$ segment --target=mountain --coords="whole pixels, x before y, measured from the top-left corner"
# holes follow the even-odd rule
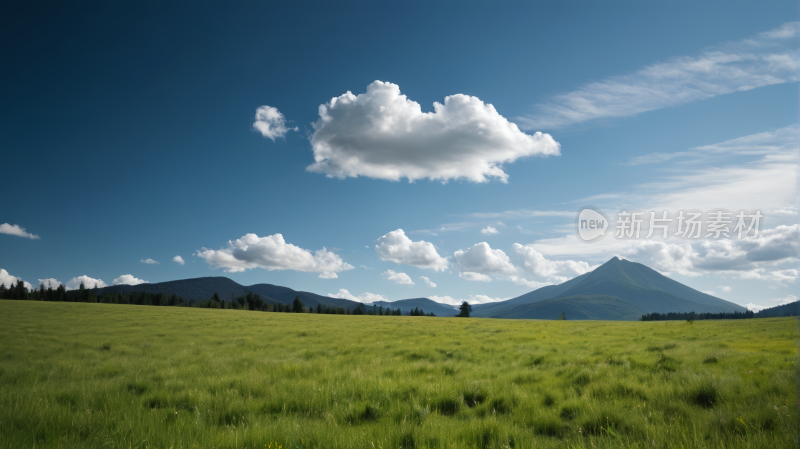
[[[408,312],[413,309],[418,308],[427,313],[433,313],[439,317],[449,317],[457,315],[459,311],[453,307],[448,305],[436,302],[427,298],[414,298],[412,299],[399,300],[391,302],[385,301],[377,301],[372,304],[386,308],[394,310],[398,308],[404,313]],[[368,310],[371,304],[366,304]]]
[[[564,311],[568,319],[601,319],[605,320],[638,319],[643,313],[690,312],[742,312],[747,309],[735,304],[698,291],[669,278],[643,265],[614,257],[604,264],[590,272],[558,285],[546,286],[521,296],[502,302],[487,304],[474,308],[473,315],[480,317],[553,319]],[[558,308],[563,309],[551,316]]]
[[[773,317],[796,316],[800,315],[800,301],[796,301],[791,303],[764,309],[755,314],[755,318]]]
[[[257,284],[246,287],[246,289],[263,297],[269,297],[284,303],[291,303],[297,295],[303,303],[309,307],[315,307],[319,305],[331,306],[349,308],[352,310],[361,303],[351,300],[335,298],[315,294],[310,292],[296,291],[290,288],[268,284]]]
[[[222,300],[228,300],[232,297],[242,296],[248,294],[249,288],[241,285],[226,277],[203,277],[198,278],[155,283],[148,283],[136,285],[118,285],[101,288],[96,290],[97,294],[106,293],[129,294],[135,292],[145,292],[155,294],[164,293],[169,296],[174,293],[188,300],[193,300],[197,301],[209,299],[216,292]],[[261,295],[262,299],[271,304],[277,304],[278,301],[265,295]]]

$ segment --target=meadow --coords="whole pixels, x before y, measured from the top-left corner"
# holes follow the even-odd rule
[[[564,448],[651,447],[664,448],[793,448],[798,435],[796,352],[797,318],[704,321],[630,322],[501,320],[497,319],[326,315],[98,304],[0,301],[0,448],[524,448],[533,447]]]

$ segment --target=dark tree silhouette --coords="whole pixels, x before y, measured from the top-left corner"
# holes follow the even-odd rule
[[[470,317],[470,313],[472,312],[472,307],[465,301],[463,301],[459,309],[460,313],[456,316],[459,317]]]

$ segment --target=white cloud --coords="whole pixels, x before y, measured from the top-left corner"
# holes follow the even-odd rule
[[[402,96],[398,85],[376,81],[367,87],[367,92],[356,96],[348,92],[319,107],[320,118],[314,124],[314,133],[311,138],[315,161],[307,170],[339,178],[363,176],[396,181],[406,177],[409,181],[424,179],[447,181],[461,178],[476,182],[487,182],[490,176],[507,183],[508,176],[501,166],[527,156],[560,155],[560,146],[548,133],[525,134],[515,125],[499,114],[492,105],[483,103],[479,98],[460,94],[445,97],[444,104],[434,103],[434,112],[423,113],[419,104]]]
[[[367,265],[360,265],[361,268],[369,270],[374,270],[374,268],[366,266]],[[367,248],[369,248],[368,246]]]
[[[185,261],[184,260],[180,255],[176,255],[173,259],[173,262],[177,263],[180,265],[185,265]]]
[[[432,288],[436,288],[437,286],[437,284],[430,280],[428,277],[424,276],[420,276],[420,279],[424,280],[424,281],[428,286]]]
[[[322,272],[318,277],[322,279],[337,279],[338,277],[338,275],[334,272],[324,271],[326,272]]]
[[[140,260],[141,263],[150,264],[160,264],[159,262],[150,258],[146,258],[148,259],[144,259]]]
[[[728,293],[732,290],[731,287],[727,286],[719,286],[718,288],[724,293]]]
[[[792,303],[798,301],[798,297],[790,294],[785,297],[781,298],[775,298],[770,300],[778,305],[782,305]]]
[[[277,138],[283,138],[290,130],[298,131],[298,127],[292,128],[287,128],[285,119],[282,113],[279,112],[277,108],[265,105],[258,108],[256,112],[255,121],[253,124],[253,128],[260,132],[264,138],[269,138],[273,141]]]
[[[514,275],[510,275],[512,276],[508,276],[508,281],[509,280],[515,284],[524,286],[536,289],[549,285],[553,285],[553,282],[543,282],[528,280],[525,278]]]
[[[65,286],[67,290],[77,290],[82,282],[85,288],[89,289],[96,288],[101,288],[109,286],[106,283],[99,279],[95,279],[85,275],[75,277],[68,281]]]
[[[547,217],[566,217],[573,218],[575,215],[575,211],[547,211],[535,210],[520,209],[516,210],[512,210],[500,212],[476,213],[469,213],[467,216],[486,219],[497,218],[504,218],[511,219],[524,218]]]
[[[450,296],[428,296],[428,298],[436,302],[453,306],[460,306],[464,300],[465,301],[472,305],[504,301],[512,298],[509,297],[503,298],[495,298],[484,295],[469,295],[469,298],[457,299]]]
[[[460,272],[459,277],[466,280],[470,281],[491,282],[492,278],[487,275],[475,272]]]
[[[586,84],[575,91],[557,96],[551,102],[537,106],[538,114],[521,119],[530,128],[554,128],[595,119],[625,117],[656,109],[675,106],[724,94],[754,89],[759,87],[797,81],[800,77],[800,61],[795,39],[800,33],[800,22],[791,22],[774,29],[735,43],[728,43],[706,51],[696,57],[681,57],[648,66],[632,74],[613,77],[603,81]]]
[[[38,280],[40,284],[44,285],[45,289],[52,288],[52,289],[56,289],[62,284],[57,279],[53,278],[50,278],[46,279],[38,279]]]
[[[707,290],[706,291],[702,291],[702,293],[703,293],[714,296],[717,294],[713,291]]]
[[[202,258],[213,268],[222,268],[227,272],[241,272],[255,268],[262,268],[270,271],[277,270],[292,270],[304,272],[333,273],[349,270],[355,267],[343,261],[338,255],[323,248],[314,252],[286,243],[282,235],[278,234],[263,237],[250,233],[236,240],[228,242],[228,247],[218,250],[203,248],[194,254]]]
[[[448,263],[446,259],[440,256],[432,243],[422,241],[414,242],[406,236],[402,229],[398,229],[384,235],[378,239],[378,243],[375,247],[376,252],[381,260],[438,271],[447,269]]]
[[[479,242],[466,251],[459,250],[454,253],[454,258],[457,262],[462,273],[477,273],[485,275],[490,275],[511,274],[516,273],[517,269],[511,262],[509,258],[502,250],[498,249],[493,250],[487,242]],[[472,280],[485,280],[483,279],[469,279]]]
[[[328,297],[343,299],[365,303],[370,303],[378,301],[388,301],[388,297],[379,294],[375,294],[367,292],[357,296],[351,294],[348,290],[344,289],[340,289],[338,293],[334,294],[327,294]]]
[[[388,270],[381,275],[386,279],[393,281],[398,284],[403,285],[408,285],[413,286],[415,284],[410,277],[406,273],[400,272],[396,272],[393,270]]]
[[[597,266],[591,266],[587,263],[582,261],[567,260],[561,261],[547,259],[531,245],[522,245],[516,242],[513,247],[518,257],[521,261],[521,266],[530,273],[539,277],[547,278],[560,276],[565,277],[573,277],[584,274],[593,270]]]
[[[483,234],[490,235],[498,234],[499,233],[496,228],[495,228],[491,226],[487,226],[486,228],[481,229],[481,233]]]
[[[4,269],[0,269],[0,284],[4,284],[7,288],[10,287],[15,286],[18,280],[21,280],[21,278],[11,275]],[[24,284],[27,289],[31,290],[34,288],[30,283],[23,281]]]
[[[113,285],[137,285],[149,282],[137,278],[129,274],[125,274],[117,278],[112,281]]]
[[[25,228],[23,228],[18,225],[12,225],[8,223],[0,224],[0,234],[6,234],[25,238],[34,239],[39,239],[41,238],[37,235],[32,234],[25,231]]]
[[[745,307],[749,310],[757,313],[758,312],[768,307],[764,306],[763,306],[752,303],[748,303]]]

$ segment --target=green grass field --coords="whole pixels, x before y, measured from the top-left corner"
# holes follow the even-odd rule
[[[450,318],[321,315],[95,304],[0,301],[0,448],[58,447],[135,448],[406,448],[649,447],[794,448],[797,431],[796,361],[797,320],[790,318],[685,322],[534,321]]]

